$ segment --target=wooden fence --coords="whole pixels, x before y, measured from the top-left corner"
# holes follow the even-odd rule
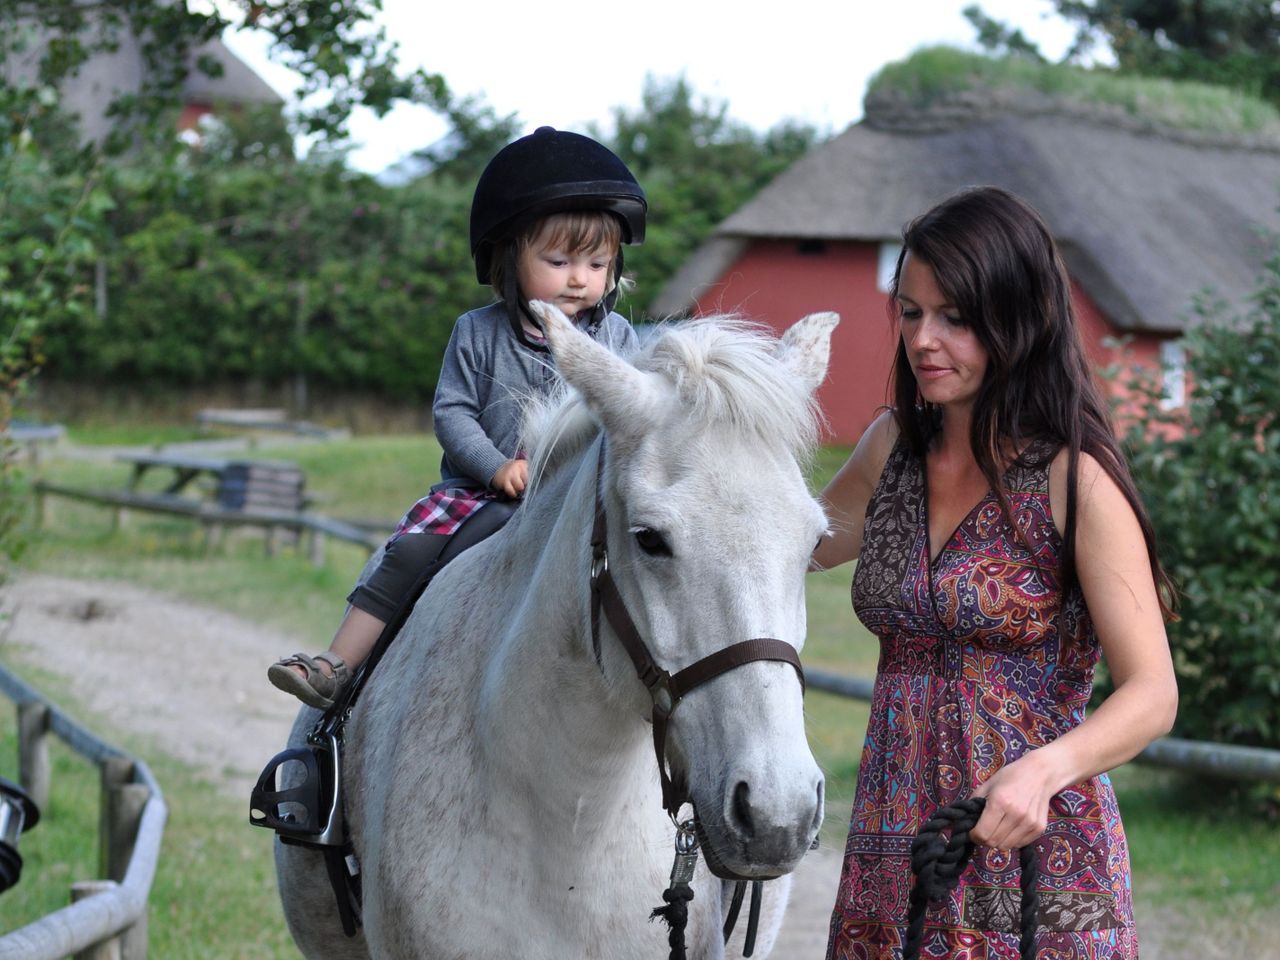
[[[1134,762],[1145,763],[1222,778],[1280,783],[1280,751],[1163,737],[1155,741],[1134,758]],[[806,668],[805,675],[808,688],[854,699],[871,701],[873,680],[846,676],[822,670]]]
[[[0,665],[0,691],[17,705],[20,783],[40,808],[47,806],[49,792],[48,735],[54,735],[99,769],[102,787],[99,833],[99,878],[71,884],[70,905],[0,937],[0,957],[39,960],[145,960],[147,953],[147,905],[158,860],[167,809],[160,789],[145,763],[121,752],[75,722],[6,668]],[[55,829],[55,825],[44,819],[39,829]]]

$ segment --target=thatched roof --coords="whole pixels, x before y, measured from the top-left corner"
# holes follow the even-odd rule
[[[653,307],[657,314],[683,313],[710,284],[715,283],[746,242],[760,238],[884,241],[900,239],[903,224],[961,187],[984,184],[1000,185],[1026,198],[1043,214],[1061,245],[1070,270],[1100,308],[1122,330],[1176,331],[1185,324],[1192,298],[1207,286],[1236,301],[1253,289],[1269,245],[1257,228],[1280,229],[1280,141],[1263,137],[1153,128],[1106,107],[1065,104],[1034,93],[964,94],[943,105],[921,110],[885,97],[867,99],[865,119],[835,139],[811,151],[726,221],[663,290]]]
[[[219,40],[213,40],[193,51],[189,61],[189,72],[183,87],[186,102],[283,105],[282,96]],[[216,78],[207,75],[197,67],[200,57],[210,57],[222,65],[222,74]]]

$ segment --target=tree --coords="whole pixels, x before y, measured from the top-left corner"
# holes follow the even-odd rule
[[[1197,739],[1280,748],[1280,644],[1276,643],[1280,614],[1280,380],[1280,247],[1276,248],[1248,313],[1234,318],[1208,303],[1198,308],[1199,321],[1184,337],[1189,397],[1185,411],[1164,411],[1159,391],[1148,377],[1133,385],[1142,402],[1127,440],[1131,461],[1152,518],[1162,559],[1181,589],[1180,620],[1168,627],[1180,684],[1178,733]]]
[[[1023,34],[1021,30],[1010,28],[1005,24],[990,17],[976,3],[962,9],[962,14],[975,27],[978,43],[985,49],[992,52],[1024,56],[1039,62],[1047,62],[1037,45]]]
[[[1052,0],[1057,13],[1077,26],[1077,36],[1065,59],[1078,60],[1100,41],[1112,49],[1120,72],[1203,82],[1240,90],[1280,106],[1280,5],[1262,0]],[[965,9],[965,14],[978,32],[979,43],[996,53],[1017,53],[1042,58],[1042,54],[1022,34],[989,17],[975,4]]]
[[[614,111],[612,138],[595,129],[592,134],[610,145],[637,176],[649,199],[649,216],[644,245],[627,252],[628,272],[640,278],[642,306],[648,303],[702,241],[721,222],[820,140],[816,128],[797,122],[784,122],[762,135],[728,116],[728,103],[697,97],[685,77],[663,80],[648,77],[645,83],[640,110],[632,112],[620,107]]]
[[[1109,44],[1122,71],[1178,79],[1189,79],[1244,90],[1280,106],[1280,7],[1269,0],[1199,0],[1193,3],[1177,0],[1054,0],[1059,14],[1078,25],[1077,49],[1101,38]]]

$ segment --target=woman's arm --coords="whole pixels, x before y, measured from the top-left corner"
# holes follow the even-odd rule
[[[829,535],[823,538],[814,552],[810,565],[810,571],[830,569],[857,558],[861,547],[865,512],[897,435],[897,428],[890,411],[885,411],[867,428],[850,456],[819,496],[829,520]]]
[[[1000,848],[1020,847],[1037,839],[1047,827],[1049,801],[1058,791],[1126,762],[1171,728],[1177,707],[1177,687],[1162,614],[1144,540],[1136,515],[1118,486],[1092,456],[1081,455],[1076,540],[1076,571],[1115,689],[1080,726],[1001,769],[974,792],[987,798],[987,807],[971,834],[977,843]],[[1065,501],[1065,451],[1053,464],[1061,492],[1054,500]]]

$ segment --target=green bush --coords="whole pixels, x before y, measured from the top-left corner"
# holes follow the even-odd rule
[[[1158,394],[1149,382],[1137,384],[1147,423],[1130,431],[1131,463],[1152,516],[1163,561],[1181,588],[1180,620],[1168,627],[1180,683],[1179,733],[1192,738],[1280,748],[1280,364],[1280,250],[1271,261],[1247,315],[1228,318],[1222,308],[1203,307],[1185,339],[1188,392],[1187,409],[1171,414],[1160,409]]]
[[[191,163],[183,166],[115,170],[111,185],[117,210],[112,223],[115,240],[106,248],[107,308],[103,313],[50,316],[42,325],[46,375],[53,379],[166,387],[249,381],[276,385],[301,375],[311,384],[413,400],[431,397],[452,323],[461,312],[487,302],[491,294],[475,282],[466,241],[467,194],[445,182],[388,187],[331,159],[301,162],[284,157],[252,164]]]

